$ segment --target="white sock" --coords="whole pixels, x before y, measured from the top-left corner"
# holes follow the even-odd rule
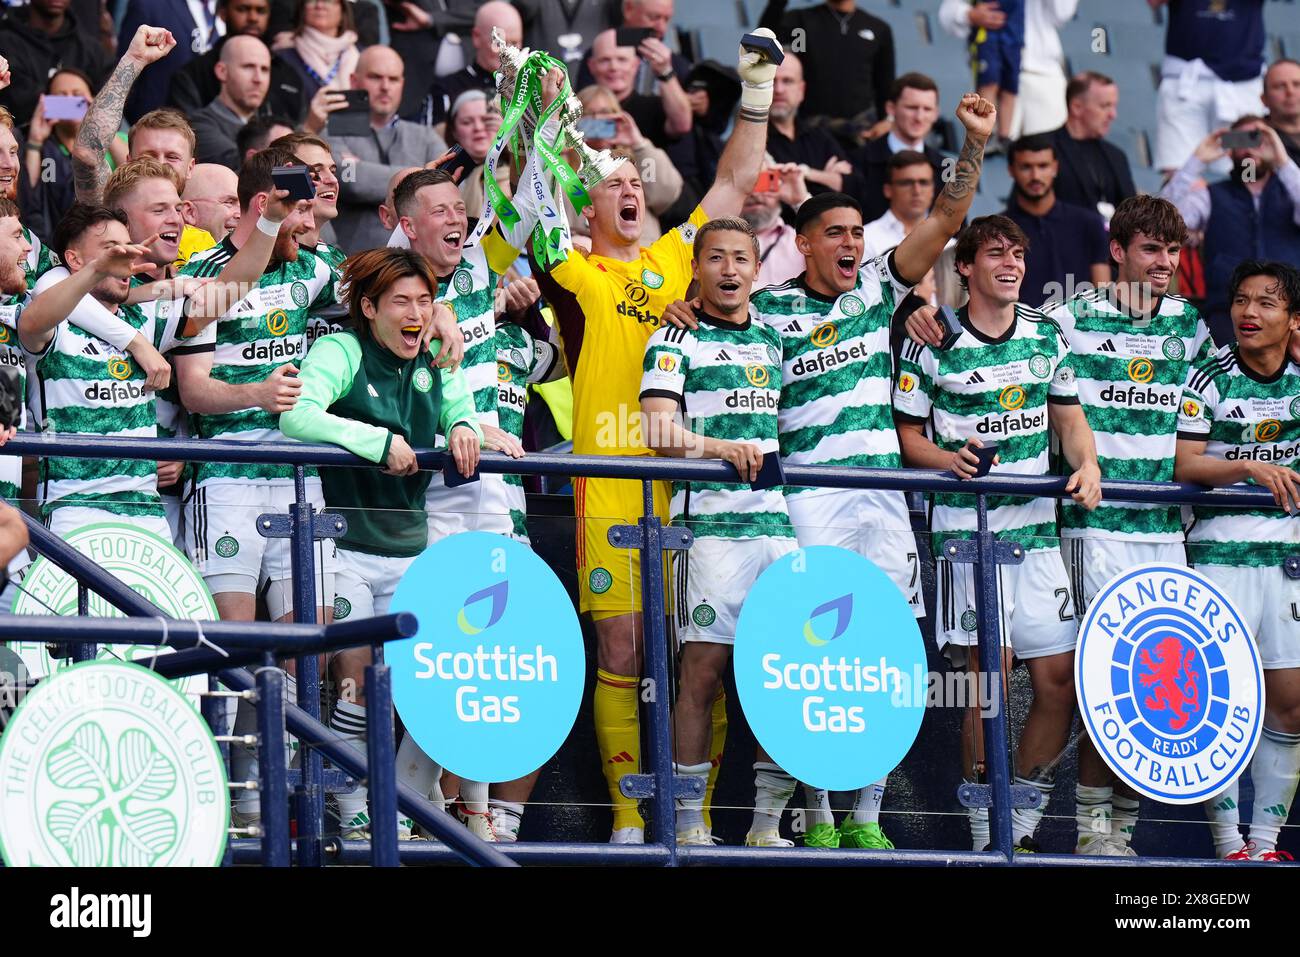
[[[1111,836],[1112,831],[1112,805],[1113,787],[1095,787],[1076,785],[1076,821],[1079,847],[1083,847],[1095,840]]]
[[[460,802],[468,813],[487,814],[489,797],[489,783],[476,782],[461,778],[460,793]]]
[[[804,782],[802,786],[807,806],[805,810],[807,830],[819,824],[827,824],[834,825],[834,817],[827,790],[815,788]]]
[[[753,765],[755,773],[755,808],[750,833],[779,829],[781,816],[797,785],[794,779],[775,764],[764,762],[757,762]]]
[[[1112,798],[1112,824],[1114,833],[1126,844],[1131,844],[1138,819],[1140,802],[1138,798],[1130,797],[1116,793]]]
[[[1281,829],[1288,818],[1300,778],[1300,735],[1275,731],[1265,727],[1251,765],[1251,773],[1255,793],[1249,838],[1256,844],[1256,854],[1275,850]]]
[[[1223,791],[1204,804],[1217,857],[1222,858],[1241,849],[1243,842],[1239,824],[1239,782],[1235,781]]]
[[[972,848],[977,851],[984,851],[991,843],[991,837],[989,813],[989,808],[969,808],[967,810],[970,825]]]
[[[329,723],[330,728],[343,736],[350,747],[364,757],[367,753],[366,728],[366,706],[340,700],[336,704]],[[365,811],[368,792],[365,784],[359,784],[353,792],[336,794],[340,823],[346,823]]]
[[[501,800],[496,798],[491,798],[489,802],[491,808],[496,809],[498,813],[494,815],[494,831],[500,843],[513,843],[517,841],[523,815],[525,810],[525,805]]]
[[[858,791],[855,797],[855,801],[852,811],[852,818],[857,824],[878,823],[887,781],[887,777],[875,783]]]
[[[1054,781],[1040,778],[1030,779],[1017,775],[1014,780],[1016,785],[1024,785],[1036,788],[1041,793],[1041,800],[1038,808],[1012,808],[1012,819],[1013,843],[1018,844],[1023,837],[1033,838],[1043,817],[1054,786]]]
[[[236,781],[259,781],[260,770],[257,755],[256,745],[246,745],[239,743],[231,743],[231,778]],[[236,714],[232,730],[233,735],[257,735],[256,708],[250,701],[240,698],[237,703]],[[260,816],[260,796],[257,790],[239,789],[233,802],[234,809],[245,816]]]
[[[704,802],[703,787],[707,782],[708,775],[711,768],[710,762],[706,761],[700,764],[690,765],[674,764],[674,774],[696,778],[701,781],[701,793],[699,798],[678,798],[676,802],[677,817],[676,826],[678,833],[684,832],[695,827],[704,827],[703,808]]]
[[[439,784],[442,769],[420,749],[408,732],[398,747],[396,769],[396,778],[399,783],[404,783],[413,788],[422,795],[431,795],[430,800],[439,808],[443,808],[443,798]],[[398,816],[399,822],[409,819],[399,809]]]

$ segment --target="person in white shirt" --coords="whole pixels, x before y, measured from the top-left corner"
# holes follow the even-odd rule
[[[933,169],[924,154],[910,150],[903,150],[893,154],[887,162],[886,181],[883,190],[890,207],[884,214],[864,227],[864,260],[873,259],[899,244],[927,215],[935,197],[935,182]]]
[[[1026,0],[1024,45],[1021,56],[1020,89],[1011,124],[1010,139],[1051,131],[1063,125],[1066,119],[1065,92],[1067,78],[1064,53],[1057,30],[1075,16],[1079,0]],[[1000,28],[1006,16],[995,3],[974,4],[969,0],[943,0],[938,15],[942,28],[965,41],[973,27]]]

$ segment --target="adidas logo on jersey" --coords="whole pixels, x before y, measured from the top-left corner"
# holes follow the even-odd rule
[[[377,399],[379,398],[379,394],[371,383],[367,383],[367,391],[370,396]]]
[[[783,331],[786,333],[797,333],[802,332],[802,328],[799,324],[797,320],[793,320],[787,325]]]
[[[1115,353],[1117,350],[1112,340],[1108,338],[1098,347],[1098,351],[1102,352]]]
[[[986,416],[980,420],[976,427],[976,432],[981,435],[1009,435],[1023,432],[1038,431],[1044,428],[1046,419],[1045,411],[1036,413],[1022,412],[1018,414]]]
[[[723,349],[718,352],[716,357],[718,361],[730,361],[731,359],[730,355]]]
[[[243,349],[241,355],[246,361],[277,362],[283,359],[297,358],[301,351],[301,340],[293,339],[275,339],[268,344],[262,343],[251,343]]]
[[[1230,412],[1226,413],[1225,418],[1241,419],[1245,417],[1244,411],[1241,406],[1235,406]]]
[[[1154,387],[1141,388],[1131,385],[1124,389],[1116,389],[1113,384],[1108,384],[1100,393],[1100,400],[1120,405],[1139,406],[1161,406],[1169,408],[1176,408],[1178,404],[1178,395],[1176,390],[1162,392]]]
[[[83,348],[82,353],[83,355],[94,356],[98,356],[101,354],[93,342],[88,342]]]
[[[983,383],[986,381],[982,375],[977,371],[974,371],[966,381],[966,384],[978,384]]]
[[[761,411],[766,410],[775,411],[779,405],[779,394],[771,390],[762,391],[750,390],[732,390],[725,400],[726,407],[732,409]]]

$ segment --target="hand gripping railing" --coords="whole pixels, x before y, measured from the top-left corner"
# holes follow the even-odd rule
[[[338,447],[287,442],[257,444],[214,440],[94,438],[46,434],[10,439],[0,454],[288,464],[295,467],[297,500],[293,510],[295,625],[203,623],[203,643],[193,623],[168,622],[168,644],[185,650],[158,659],[154,669],[167,677],[207,672],[238,692],[259,688],[272,698],[283,691],[275,668],[262,668],[255,677],[241,666],[298,655],[298,706],[285,706],[287,725],[304,743],[296,847],[299,864],[321,864],[326,851],[339,863],[443,862],[460,857],[485,865],[511,862],[669,864],[757,864],[938,863],[1051,865],[1082,862],[1070,855],[1014,855],[1011,837],[1012,782],[998,630],[997,541],[987,522],[987,496],[1067,497],[1065,477],[992,476],[967,481],[936,471],[786,465],[785,482],[797,486],[959,493],[977,496],[977,528],[970,547],[979,594],[977,623],[981,661],[988,663],[990,697],[983,720],[991,809],[992,850],[985,852],[902,850],[870,853],[794,848],[675,847],[671,732],[666,695],[656,695],[649,722],[653,842],[640,846],[561,844],[514,845],[498,850],[477,840],[404,785],[393,786],[385,773],[369,776],[374,842],[340,841],[325,849],[321,837],[321,753],[357,778],[393,761],[391,722],[368,721],[368,759],[363,759],[320,721],[316,653],[325,649],[395,640],[414,625],[401,615],[327,626],[316,625],[310,506],[303,481],[306,466],[376,467]],[[519,460],[488,451],[482,455],[481,472],[641,480],[644,502],[639,549],[642,568],[657,568],[664,529],[651,509],[653,481],[737,481],[735,469],[720,461],[533,453]],[[158,610],[28,518],[34,546],[79,581],[82,615],[88,588],[136,619],[130,623],[105,619],[87,621],[83,648],[129,631],[131,643],[142,644],[162,638],[162,626],[140,621],[161,616]],[[1260,488],[1207,489],[1188,484],[1103,481],[1107,501],[1239,507],[1275,507],[1271,494]],[[661,576],[643,578],[646,668],[659,687],[667,687],[669,667]],[[408,842],[397,849],[394,830],[379,824],[396,818],[379,805],[397,806],[446,844]],[[11,640],[39,634],[69,641],[67,632],[37,618],[0,616],[0,634]],[[370,715],[388,714],[391,701],[388,668],[380,663],[367,676]],[[235,841],[235,862],[288,861],[288,846],[267,850],[265,840],[261,849]],[[1111,865],[1220,863],[1172,858],[1090,858],[1085,862]],[[417,451],[420,468],[441,470],[449,459],[445,450]],[[224,654],[198,645],[222,640]]]

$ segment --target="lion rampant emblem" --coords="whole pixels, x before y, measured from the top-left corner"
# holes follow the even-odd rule
[[[1168,725],[1172,731],[1181,731],[1187,724],[1192,714],[1199,709],[1199,674],[1193,667],[1196,652],[1190,648],[1184,652],[1181,640],[1171,635],[1162,639],[1157,646],[1155,659],[1145,648],[1140,655],[1141,665],[1149,672],[1138,675],[1141,687],[1153,689],[1144,700],[1144,705],[1154,711],[1168,710],[1173,713]],[[1185,679],[1180,683],[1180,671]]]

